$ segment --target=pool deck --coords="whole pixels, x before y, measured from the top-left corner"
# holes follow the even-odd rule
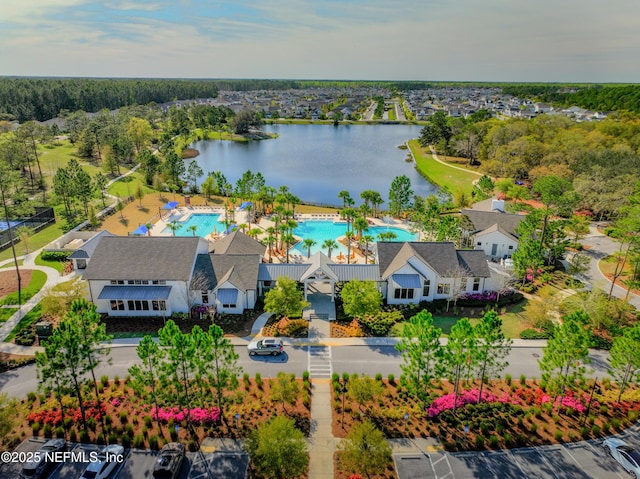
[[[172,236],[171,232],[163,232],[172,221],[186,222],[192,214],[204,213],[224,215],[224,208],[207,206],[183,206],[170,211],[167,216],[157,221],[150,230],[150,236]],[[346,254],[332,255],[332,261],[341,264],[365,264],[365,258],[356,241],[352,241],[351,258],[347,258]],[[295,214],[295,220],[299,222],[310,221],[329,221],[339,223],[347,223],[337,214],[320,214],[308,213],[308,214]],[[390,218],[381,219],[368,217],[369,225],[384,227],[389,226],[409,230],[408,225],[402,221]],[[257,224],[252,223],[251,228],[260,228],[263,232],[257,239],[263,239],[267,236],[266,229],[276,225],[267,217],[261,217]],[[289,258],[289,263],[303,263],[308,259],[297,251],[290,251]],[[235,224],[247,223],[248,212],[236,208],[235,215]],[[274,263],[281,263],[286,261],[286,255],[274,253],[272,259]],[[205,237],[211,244],[225,235],[221,233],[216,235],[210,234]],[[335,239],[346,248],[346,238],[343,236]],[[367,261],[371,262],[373,256],[370,252],[367,256]],[[269,259],[269,253],[266,251],[265,258]]]

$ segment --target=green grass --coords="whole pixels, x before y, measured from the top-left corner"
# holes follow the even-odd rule
[[[523,317],[518,314],[522,312],[527,301],[523,301],[518,304],[511,307],[509,312],[500,315],[502,322],[502,330],[506,338],[520,338],[520,332],[528,327]],[[461,318],[466,316],[462,312],[459,317],[443,316],[433,316],[435,326],[441,328],[443,332],[442,337],[448,337],[451,331],[451,327]],[[404,322],[401,322],[394,325],[388,335],[392,337],[397,337],[401,336]],[[473,317],[468,319],[474,327],[480,321],[480,317]]]
[[[120,197],[135,196],[135,192],[137,191],[139,185],[141,185],[145,194],[156,193],[156,191],[145,184],[142,174],[137,171],[130,175],[119,180],[113,183],[107,190],[109,194]]]
[[[47,281],[47,274],[39,270],[33,270],[31,280],[27,286],[22,289],[21,299],[23,304],[37,294]],[[0,302],[0,304],[7,305],[18,304],[18,293],[14,292],[4,297]]]
[[[7,307],[9,308],[0,308],[0,323],[5,322],[17,311],[18,311],[18,308],[13,308]]]
[[[76,153],[76,147],[67,140],[60,143],[60,145],[46,146],[39,145],[38,150],[40,157],[40,163],[47,185],[51,186],[53,177],[60,167],[66,167],[69,160],[73,158],[77,160],[85,172],[92,176],[99,172],[103,172],[102,168],[96,164],[90,162],[83,158],[78,157]],[[123,172],[129,171],[125,169]]]
[[[112,333],[113,339],[118,339],[139,338],[143,338],[143,337],[148,335],[152,337],[158,337],[158,332],[156,331],[154,332],[143,333],[139,332],[128,332]]]
[[[417,140],[411,140],[407,143],[413,154],[416,161],[416,166],[421,175],[431,182],[441,187],[446,187],[452,194],[457,195],[464,193],[469,198],[473,189],[473,181],[478,179],[480,175],[470,171],[468,172],[451,167],[434,160],[429,150],[421,148]]]
[[[39,303],[34,308],[25,315],[18,323],[7,337],[4,342],[11,342],[20,331],[25,328],[29,326],[35,322],[39,321],[42,315],[42,309]]]
[[[58,219],[58,222],[45,228],[32,236],[29,241],[29,251],[33,251],[43,247],[65,233],[62,229],[62,224]],[[13,258],[11,248],[8,248],[0,253],[0,261],[2,261]],[[25,254],[24,244],[21,242],[15,243],[16,255],[21,256]]]
[[[42,253],[40,253],[35,259],[34,261],[36,265],[45,266],[50,267],[55,269],[60,273],[64,272],[65,263],[60,261],[53,261],[43,260],[42,257]]]

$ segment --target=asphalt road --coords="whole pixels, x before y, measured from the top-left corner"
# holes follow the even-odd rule
[[[328,348],[328,366],[325,378],[333,372],[340,374],[344,372],[363,374],[374,376],[378,373],[386,376],[391,373],[399,377],[401,370],[401,355],[391,346],[366,346],[334,346]],[[275,377],[279,371],[294,373],[299,376],[306,370],[311,370],[314,378],[313,369],[310,365],[310,357],[307,346],[293,347],[287,346],[284,353],[278,357],[264,356],[249,357],[244,346],[236,346],[239,357],[239,364],[245,372],[252,376],[259,371],[263,377]],[[11,397],[22,398],[38,387],[35,364],[23,367],[0,374],[0,391],[5,392]],[[542,357],[542,349],[538,347],[513,347],[508,358],[509,365],[505,371],[517,379],[523,373],[529,378],[540,376],[537,360]],[[130,366],[139,362],[136,353],[135,347],[117,347],[112,349],[108,358],[96,371],[96,377],[107,375],[112,378],[117,375],[121,378],[127,377]],[[606,375],[608,352],[592,350],[590,355],[591,361],[592,375],[602,378]]]

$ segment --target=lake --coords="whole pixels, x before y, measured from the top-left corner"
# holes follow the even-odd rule
[[[267,184],[277,188],[282,185],[288,186],[291,192],[306,202],[341,206],[342,202],[337,196],[339,191],[348,190],[357,203],[361,203],[359,195],[364,190],[371,189],[379,192],[386,201],[392,180],[397,176],[405,174],[410,178],[415,194],[423,196],[436,192],[436,187],[421,177],[412,163],[404,161],[409,151],[396,148],[410,139],[418,137],[422,127],[414,125],[342,125],[335,127],[331,125],[265,125],[263,130],[278,134],[278,138],[242,143],[227,141],[199,141],[191,146],[201,152],[195,159],[206,174],[212,171],[220,171],[234,184],[245,171],[260,172],[265,178]],[[383,210],[388,204],[382,204]]]

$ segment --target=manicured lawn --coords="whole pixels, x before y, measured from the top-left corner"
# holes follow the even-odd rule
[[[502,329],[505,336],[509,338],[519,338],[521,332],[529,326],[525,320],[520,314],[522,312],[527,301],[525,300],[515,305],[509,306],[508,311],[500,315],[502,322]],[[447,337],[450,333],[452,327],[461,317],[468,317],[474,327],[480,320],[481,311],[476,307],[472,316],[471,311],[463,311],[457,316],[449,316],[433,315],[435,326],[441,328],[443,332],[443,337]],[[397,337],[401,336],[404,322],[401,322],[394,325],[391,330],[388,336]]]
[[[5,322],[17,311],[18,311],[18,308],[15,308],[10,307],[6,308],[0,308],[0,323]]]
[[[32,270],[31,280],[27,286],[22,289],[21,299],[23,304],[37,294],[47,281],[47,274],[39,270]],[[18,293],[14,292],[9,294],[3,298],[0,304],[10,305],[17,304],[18,300]]]
[[[29,241],[29,251],[33,251],[41,248],[65,233],[62,229],[62,222],[59,221],[54,224],[47,227],[32,236]],[[6,260],[12,258],[12,252],[10,247],[0,253],[0,261]],[[21,242],[15,243],[16,255],[20,256],[25,254],[24,244]]]
[[[34,322],[39,321],[42,315],[42,309],[40,304],[38,304],[23,317],[11,332],[5,340],[5,342],[11,342],[20,331],[34,323]]]
[[[99,172],[105,173],[97,163],[92,163],[83,158],[78,157],[76,153],[76,146],[67,141],[61,141],[60,145],[48,146],[39,145],[38,150],[40,157],[40,163],[47,185],[51,186],[53,177],[59,168],[66,167],[69,160],[73,158],[77,160],[84,170],[92,177]],[[126,168],[123,172],[129,171]]]
[[[40,253],[36,258],[34,261],[36,265],[45,266],[50,267],[55,269],[60,273],[64,272],[65,263],[60,261],[53,261],[43,260],[42,257],[42,253]]]
[[[438,162],[434,160],[429,150],[421,147],[417,140],[410,140],[408,143],[416,161],[416,166],[418,170],[426,179],[435,184],[442,187],[446,187],[452,194],[457,195],[463,193],[469,197],[473,189],[473,181],[479,178],[481,174],[470,171],[465,171],[454,168]]]
[[[137,171],[130,175],[119,180],[113,183],[107,190],[109,194],[120,197],[135,196],[135,192],[137,191],[139,185],[141,185],[145,194],[156,193],[153,189],[149,187],[145,184],[141,173]],[[133,202],[138,204],[138,199]],[[107,204],[109,204],[110,200],[107,200]],[[127,171],[122,170],[123,173]]]

